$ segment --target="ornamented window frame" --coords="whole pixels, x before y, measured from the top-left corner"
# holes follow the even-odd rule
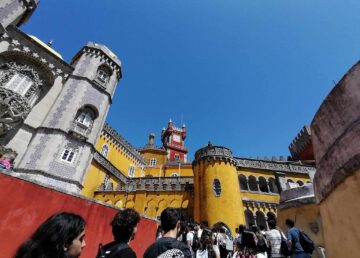
[[[101,148],[100,153],[103,157],[107,158],[109,154],[110,150],[109,145],[105,143],[104,143]]]
[[[128,176],[130,177],[134,177],[135,173],[135,164],[134,166],[133,164],[129,166],[128,172]]]
[[[37,101],[40,97],[40,95],[43,89],[44,85],[43,81],[40,78],[38,73],[35,69],[28,65],[24,65],[16,63],[15,61],[11,61],[4,64],[0,66],[0,87],[12,91],[16,95],[20,97],[25,99],[29,106],[34,106]],[[27,77],[34,83],[30,86],[23,95],[6,87],[7,84],[13,79],[16,74],[20,74]]]

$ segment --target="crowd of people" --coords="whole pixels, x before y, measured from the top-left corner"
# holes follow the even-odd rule
[[[270,220],[268,224],[270,229],[266,231],[261,227],[254,225],[247,229],[243,224],[236,229],[236,234],[233,238],[228,230],[222,224],[216,224],[210,229],[206,220],[199,224],[183,222],[177,210],[173,208],[166,208],[161,214],[160,219],[161,223],[158,229],[155,242],[148,247],[142,258],[274,258],[288,257],[303,258],[312,257],[311,241],[306,235],[295,227],[295,222],[287,218],[286,223],[289,229],[286,235],[276,226],[276,220]],[[14,258],[75,258],[79,257],[85,245],[85,221],[81,216],[66,212],[62,212],[52,216],[43,223],[27,241],[20,246]],[[129,246],[129,242],[134,239],[141,216],[134,209],[123,209],[116,214],[111,223],[114,241],[104,245],[100,244],[98,253],[96,258],[136,258],[136,254]]]

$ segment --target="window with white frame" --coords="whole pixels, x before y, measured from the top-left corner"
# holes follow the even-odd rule
[[[180,155],[178,154],[174,154],[174,159],[175,161],[179,161],[180,159]]]
[[[109,151],[109,146],[106,144],[104,144],[101,149],[100,152],[100,154],[106,158],[108,157]]]
[[[27,76],[23,74],[18,72],[19,73],[15,73],[12,77],[4,86],[4,88],[6,88],[21,95],[21,96],[25,96],[25,95],[30,88],[33,84],[34,83],[32,79],[31,79]]]
[[[157,165],[157,159],[155,158],[154,158],[150,159],[150,161],[149,166],[154,167]]]
[[[65,162],[70,163],[70,164],[74,162],[76,156],[76,152],[74,148],[70,147],[66,147],[62,153],[61,158],[61,160]]]
[[[82,126],[87,128],[90,127],[91,124],[93,120],[93,116],[90,112],[86,110],[82,110],[78,116],[76,120],[78,124],[82,125]]]
[[[110,69],[103,65],[104,66],[100,66],[98,69],[96,77],[96,81],[100,83],[101,85],[105,86],[107,82],[108,82],[111,75],[111,73]]]
[[[128,176],[130,177],[134,177],[135,171],[135,166],[134,165],[130,165],[129,169],[128,170]]]

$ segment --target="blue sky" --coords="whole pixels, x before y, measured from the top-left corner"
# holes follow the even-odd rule
[[[105,44],[119,57],[123,65],[123,78],[119,83],[107,121],[133,145],[138,147],[146,145],[149,132],[155,132],[158,146],[161,131],[170,117],[180,127],[182,117],[187,126],[188,136],[186,143],[192,159],[195,151],[210,142],[231,148],[236,156],[253,157],[288,155],[288,146],[304,124],[310,123],[319,106],[334,85],[358,59],[360,52],[360,1],[356,0],[304,0],[300,1],[278,0],[106,0],[99,1],[89,0],[43,0],[31,19],[23,28],[27,33],[35,35],[46,42],[52,39],[54,49],[61,53],[66,61],[70,61],[73,56],[88,40]]]

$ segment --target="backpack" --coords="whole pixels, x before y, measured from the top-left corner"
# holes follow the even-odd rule
[[[269,249],[269,247],[265,237],[262,235],[257,235],[258,239],[256,247],[257,247],[257,251],[262,252],[267,252]]]
[[[303,231],[298,231],[300,232],[299,237],[300,244],[302,248],[303,248],[306,253],[312,254],[315,248],[315,244],[314,243],[308,235]]]
[[[128,246],[127,244],[123,243],[122,243],[115,245],[111,248],[107,250],[104,247],[102,243],[100,243],[99,246],[98,254],[97,254],[96,258],[111,258],[116,257],[114,256],[118,254],[119,250],[120,251],[127,248]]]
[[[159,258],[183,258],[185,257],[182,251],[178,249],[174,248],[175,249],[170,249],[163,253],[156,257]]]
[[[200,242],[197,232],[195,232],[193,234],[193,238],[192,245],[191,247],[194,252],[195,254],[200,245]]]
[[[289,248],[287,241],[284,237],[282,232],[280,231],[279,231],[281,238],[281,243],[280,250],[281,254],[287,257],[291,255],[293,254],[291,253],[293,253],[291,248]]]

